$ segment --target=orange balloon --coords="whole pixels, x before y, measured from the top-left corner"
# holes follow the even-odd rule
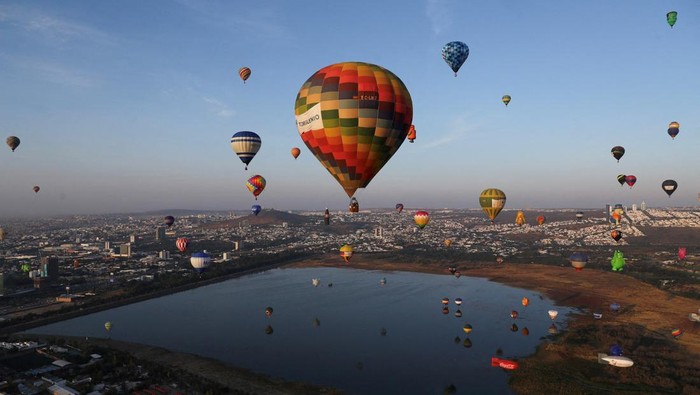
[[[295,159],[299,156],[301,152],[299,148],[297,147],[295,147],[291,149],[291,153],[292,155]]]

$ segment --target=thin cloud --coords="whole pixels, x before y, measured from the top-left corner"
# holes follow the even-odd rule
[[[0,22],[11,25],[31,33],[34,37],[39,36],[50,41],[66,42],[78,40],[95,42],[104,45],[114,45],[114,40],[107,34],[95,28],[63,19],[47,14],[40,10],[32,8],[14,5],[16,6],[0,6]]]
[[[208,97],[202,97],[203,101],[210,105],[210,110],[220,117],[225,118],[231,118],[236,113],[231,109],[224,103],[214,98]]]
[[[427,148],[432,148],[445,145],[464,138],[469,135],[472,134],[479,129],[479,125],[474,120],[475,118],[473,113],[467,113],[451,119],[447,127],[450,132],[436,138],[431,138],[433,139],[422,147]]]
[[[451,27],[453,21],[451,12],[450,11],[450,6],[447,0],[428,0],[426,7],[426,15],[430,22],[434,34],[438,35],[447,30]]]

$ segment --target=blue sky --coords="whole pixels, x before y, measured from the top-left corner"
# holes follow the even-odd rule
[[[249,208],[255,201],[244,185],[246,178],[261,173],[269,183],[257,202],[264,207],[299,209],[345,208],[348,200],[343,190],[303,144],[294,124],[294,99],[303,82],[321,67],[343,61],[361,61],[378,64],[400,76],[412,95],[418,139],[404,145],[358,197],[361,207],[392,207],[400,201],[410,208],[477,208],[480,190],[496,186],[508,195],[507,208],[600,207],[606,203],[646,202],[652,206],[695,206],[700,188],[700,111],[698,107],[700,50],[700,5],[697,1],[595,0],[584,2],[538,1],[315,1],[299,2],[276,0],[260,2],[180,0],[100,2],[92,1],[3,1],[0,13],[0,135],[21,137],[18,150],[0,149],[0,216],[102,213],[177,208],[232,210]],[[264,141],[247,172],[228,144],[232,134],[240,130],[255,130]],[[470,56],[456,78],[440,56],[443,44],[461,40],[470,46]],[[680,186],[670,200],[659,186],[664,179],[675,179]],[[635,188],[620,187],[615,178],[620,173],[637,175]],[[618,165],[611,156],[610,148],[621,144],[628,150]],[[673,141],[665,132],[670,121],[681,122],[680,134]],[[245,86],[236,73],[240,66],[249,66],[253,72]],[[665,16],[671,9],[678,11],[678,23],[670,29]],[[295,162],[288,151],[296,145],[303,151]],[[513,97],[507,109],[500,101],[505,93]],[[36,184],[43,188],[36,196],[31,189]]]

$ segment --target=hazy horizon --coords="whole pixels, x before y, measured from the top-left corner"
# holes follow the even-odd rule
[[[361,207],[392,207],[398,202],[414,208],[478,208],[478,196],[485,188],[499,188],[507,194],[506,209],[537,207],[603,207],[607,203],[646,203],[650,207],[694,207],[700,191],[700,113],[697,109],[699,51],[693,50],[700,38],[700,4],[690,2],[663,3],[649,0],[595,1],[568,4],[550,0],[530,4],[444,0],[335,3],[316,0],[303,4],[273,1],[252,5],[237,2],[182,0],[168,2],[10,1],[0,4],[0,134],[18,136],[22,142],[14,153],[5,145],[0,150],[0,218],[138,212],[174,207],[219,211],[246,210],[253,204],[285,210],[346,209],[349,198],[303,143],[295,126],[294,101],[301,84],[321,67],[344,61],[374,62],[398,75],[412,94],[416,143],[405,142],[365,190],[356,192]],[[229,146],[231,134],[248,129],[261,135],[263,145],[247,170]],[[471,52],[457,78],[440,56],[444,43],[463,40]],[[244,181],[257,173],[268,179],[265,191],[255,201]],[[617,174],[634,174],[638,180],[633,189],[617,184]],[[675,179],[679,186],[670,200],[660,186],[665,179]],[[673,140],[665,133],[671,120],[680,123],[680,134]],[[609,151],[619,144],[627,149],[618,164]],[[666,12],[678,10],[678,21],[672,29],[666,22]],[[245,65],[253,71],[245,85],[236,71]],[[294,161],[290,148],[299,147],[302,154]],[[507,108],[500,100],[506,93],[513,98]]]

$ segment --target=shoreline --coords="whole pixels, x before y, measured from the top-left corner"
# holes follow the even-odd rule
[[[465,276],[486,278],[495,282],[539,292],[551,299],[555,304],[577,308],[582,312],[570,315],[567,319],[567,328],[556,336],[542,340],[535,353],[519,360],[520,368],[509,375],[509,386],[517,393],[541,393],[546,390],[556,392],[623,391],[700,393],[700,364],[695,363],[700,357],[700,326],[687,320],[688,313],[698,310],[700,301],[674,295],[626,275],[592,269],[576,273],[572,268],[537,264],[507,264],[460,262],[440,264],[401,263],[361,256],[347,264],[339,264],[336,255],[326,255],[295,262],[280,263],[219,277],[170,290],[165,294],[142,296],[139,300],[121,301],[120,306],[275,268],[329,267],[384,271],[404,271],[448,275],[447,266],[455,266]],[[269,393],[279,385],[304,386],[306,393],[329,393],[337,390],[286,381],[282,378],[273,378],[213,360],[219,365],[210,376],[205,377],[235,390],[250,380],[264,387],[250,387],[247,391],[253,393]],[[636,364],[630,370],[597,364],[597,352],[606,352],[612,343],[619,343]],[[201,375],[201,363],[209,358],[165,350],[170,358],[185,361],[176,367]],[[679,325],[685,329],[685,334],[676,341],[669,332]],[[618,302],[622,307],[616,315],[607,308],[611,302]],[[592,311],[603,311],[603,319],[595,320],[592,316]],[[130,346],[119,345],[124,350],[145,346],[135,344]],[[153,355],[147,358],[165,364],[169,359],[161,360]],[[113,308],[102,306],[101,310]]]

